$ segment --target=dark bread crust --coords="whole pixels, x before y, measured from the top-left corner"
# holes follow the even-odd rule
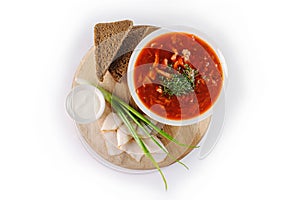
[[[99,81],[103,82],[103,77],[106,73],[110,65],[114,59],[123,41],[126,37],[133,26],[133,22],[129,20],[120,21],[108,23],[99,23],[95,25],[94,30],[94,41],[95,49],[96,69],[96,73]]]
[[[109,71],[114,79],[115,81],[120,82],[121,78],[126,74],[128,65],[131,55],[135,48],[143,38],[155,30],[159,29],[157,27],[142,25],[140,26],[134,26],[130,31],[127,36],[124,40],[119,50],[114,59],[114,60],[109,67]]]

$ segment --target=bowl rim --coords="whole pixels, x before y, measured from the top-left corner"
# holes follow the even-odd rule
[[[131,95],[134,101],[137,105],[146,115],[159,122],[165,124],[175,126],[182,126],[195,124],[205,119],[213,114],[213,108],[216,103],[226,87],[228,75],[227,69],[227,65],[224,57],[221,51],[215,43],[204,33],[194,28],[186,26],[172,26],[170,27],[163,27],[156,30],[151,33],[141,40],[132,53],[128,64],[127,73],[127,82],[129,89]],[[172,32],[181,32],[186,33],[193,34],[198,37],[210,46],[214,51],[218,57],[220,61],[223,74],[223,78],[221,91],[220,91],[216,100],[210,108],[203,113],[195,117],[187,119],[181,120],[175,120],[169,119],[162,117],[151,111],[142,103],[139,97],[135,91],[134,80],[134,66],[137,58],[142,49],[153,39],[157,37]]]

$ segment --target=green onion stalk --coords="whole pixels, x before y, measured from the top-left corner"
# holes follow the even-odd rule
[[[134,127],[129,119],[130,119],[142,129],[148,137],[150,137],[153,142],[161,149],[172,159],[188,169],[186,165],[180,161],[176,159],[158,142],[156,138],[152,136],[148,130],[143,125],[150,127],[163,137],[173,142],[178,145],[183,146],[190,148],[198,148],[198,146],[192,146],[181,143],[175,139],[170,135],[155,125],[147,118],[125,102],[123,100],[109,92],[102,87],[97,85],[95,85],[103,94],[106,101],[111,104],[112,107],[131,133],[135,141],[138,145],[143,151],[146,157],[148,157],[159,172],[163,180],[166,191],[168,186],[166,179],[163,173],[158,164],[153,157],[147,147],[143,141],[138,135]]]

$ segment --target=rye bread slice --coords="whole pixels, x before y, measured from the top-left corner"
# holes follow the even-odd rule
[[[99,23],[95,25],[94,30],[94,39],[95,51],[96,69],[96,73],[99,81],[103,82],[103,77],[106,73],[109,67],[116,55],[124,40],[133,26],[133,22],[129,20],[120,21],[108,23]]]
[[[134,26],[130,31],[127,36],[124,40],[114,59],[114,60],[109,67],[109,71],[114,79],[115,81],[120,82],[121,78],[126,74],[128,65],[131,55],[135,48],[142,39],[149,34],[154,31],[158,29],[157,27],[142,25],[144,26]]]

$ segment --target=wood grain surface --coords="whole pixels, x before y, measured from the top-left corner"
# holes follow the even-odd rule
[[[103,135],[100,131],[103,122],[108,113],[112,111],[110,106],[107,102],[104,113],[100,119],[95,122],[88,124],[76,124],[80,133],[88,145],[100,156],[112,164],[129,169],[136,169],[143,170],[155,168],[147,157],[143,156],[140,162],[138,162],[124,152],[119,155],[113,156],[108,155]],[[74,81],[78,78],[86,80],[94,84],[98,84],[107,90],[113,93],[129,103],[134,104],[130,96],[125,78],[119,83],[115,82],[109,72],[105,74],[103,82],[99,82],[96,76],[96,68],[94,56],[94,48],[91,48],[82,60],[74,76],[72,87],[74,87],[78,84]],[[187,126],[176,127],[167,125],[163,126],[164,131],[171,135],[182,143],[193,145],[197,145],[207,130],[211,120],[211,117],[210,117],[196,124]],[[187,155],[192,150],[191,148],[179,146],[165,139],[160,137],[161,140],[166,147],[170,154],[172,154],[174,158],[180,159]],[[175,161],[168,156],[165,160],[159,163],[161,167],[170,165]]]

